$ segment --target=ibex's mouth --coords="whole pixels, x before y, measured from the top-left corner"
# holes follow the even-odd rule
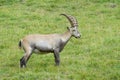
[[[82,36],[80,35],[75,38],[80,38]]]
[[[79,37],[80,39],[80,36],[76,36],[78,37],[74,37],[78,39]]]
[[[77,38],[81,38],[79,37],[81,36],[77,37]]]

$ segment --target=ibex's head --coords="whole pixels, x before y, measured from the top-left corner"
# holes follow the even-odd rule
[[[78,30],[78,24],[76,19],[72,16],[64,14],[60,14],[63,15],[70,21],[71,27],[68,27],[68,29],[72,35],[73,36],[76,38],[80,38],[81,36],[81,35]]]

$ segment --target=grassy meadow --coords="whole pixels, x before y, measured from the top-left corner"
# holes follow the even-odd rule
[[[0,0],[0,80],[120,80],[120,0]],[[57,33],[63,33],[67,30],[67,26],[70,26],[70,24],[66,18],[58,14],[64,13],[72,15],[76,17],[78,21],[79,25],[79,31],[80,31],[82,35],[80,39],[76,39],[73,36],[60,54],[61,59],[61,63],[59,67],[54,66],[54,58],[52,53],[45,55],[41,55],[33,54],[27,64],[27,68],[22,68],[22,70],[19,66],[19,62],[20,58],[24,55],[23,50],[18,49],[18,43],[20,39],[29,34],[34,34],[38,33],[42,34]]]

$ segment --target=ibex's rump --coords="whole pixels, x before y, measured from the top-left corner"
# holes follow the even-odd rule
[[[64,16],[70,21],[71,25],[71,26],[66,29],[68,29],[65,33],[61,34],[49,34],[45,35],[41,34],[35,34],[29,35],[20,40],[19,45],[19,47],[22,47],[25,53],[23,57],[20,60],[20,67],[26,67],[26,64],[28,60],[32,54],[33,52],[38,53],[50,53],[50,52],[54,53],[54,56],[56,65],[59,65],[60,63],[60,59],[59,54],[63,49],[66,44],[70,39],[73,35],[76,38],[80,38],[81,35],[80,34],[78,30],[78,24],[76,19],[72,16],[64,14],[60,14]]]

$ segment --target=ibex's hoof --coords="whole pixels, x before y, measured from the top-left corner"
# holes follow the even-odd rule
[[[26,68],[26,65],[25,65],[21,63],[20,64],[20,68]]]
[[[26,64],[23,58],[21,59],[20,60],[20,66],[21,68],[25,68],[26,66]]]
[[[22,66],[19,67],[21,68],[26,68],[26,66],[24,65]]]
[[[61,64],[55,64],[55,66],[59,66]]]

